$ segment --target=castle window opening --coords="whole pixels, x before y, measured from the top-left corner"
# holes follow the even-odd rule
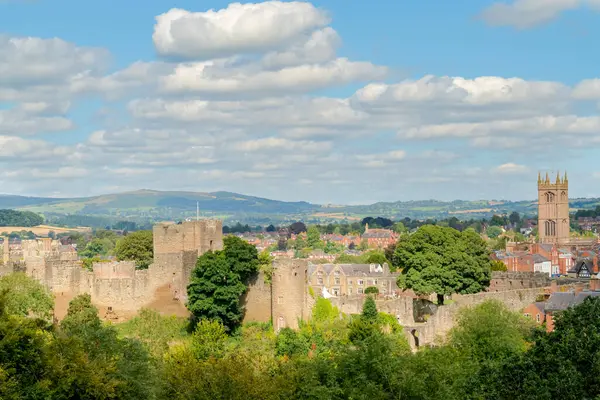
[[[335,284],[338,285],[340,284],[340,278],[335,278]]]
[[[323,285],[323,278],[318,278],[318,283],[319,285]]]
[[[357,290],[357,294],[363,294],[363,288],[358,288]]]
[[[294,272],[294,276],[297,276],[297,272]]]
[[[334,288],[333,291],[335,296],[339,296],[339,290],[338,288]]]
[[[359,280],[357,281],[358,285],[364,285],[364,281],[363,280]]]

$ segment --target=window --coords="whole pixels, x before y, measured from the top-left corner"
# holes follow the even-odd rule
[[[319,285],[323,285],[323,278],[318,278],[318,283]]]
[[[376,278],[374,281],[374,285],[377,285],[378,284],[378,280]]]
[[[536,320],[539,324],[540,320],[540,316],[539,312],[536,316]]]
[[[350,279],[348,282],[349,285],[352,285],[353,283],[352,279],[351,281]]]
[[[348,295],[354,294],[353,293],[353,287],[351,286],[349,287],[348,288],[348,292],[347,290]]]
[[[322,276],[323,275],[323,271],[319,270],[317,271],[317,275]]]
[[[358,294],[363,294],[363,288],[358,288],[357,291]]]
[[[334,275],[339,276],[340,274],[339,270],[335,270],[334,273]]]
[[[339,290],[338,288],[334,288],[333,291],[333,292],[335,296],[339,296]]]
[[[363,285],[364,283],[364,281],[363,280],[359,280],[357,281],[358,285]]]
[[[528,313],[524,313],[525,318],[526,317],[529,317],[531,315]]]
[[[283,296],[278,296],[278,304],[283,304]]]
[[[340,278],[335,278],[335,283],[336,285],[340,285]]]
[[[373,280],[367,280],[367,284],[368,286],[372,286],[373,284]]]

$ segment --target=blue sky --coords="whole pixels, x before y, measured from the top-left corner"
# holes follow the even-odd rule
[[[225,190],[279,199],[351,204],[381,201],[428,199],[534,199],[537,170],[569,170],[571,197],[600,196],[595,188],[600,172],[595,162],[600,136],[598,65],[600,60],[595,44],[600,32],[600,2],[596,0],[519,0],[502,3],[481,0],[372,2],[331,0],[308,3],[271,2],[235,5],[222,1],[138,2],[0,1],[0,83],[0,192],[15,194],[58,196],[82,196],[139,189],[212,191]]]

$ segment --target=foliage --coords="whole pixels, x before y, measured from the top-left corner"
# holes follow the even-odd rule
[[[382,251],[378,250],[371,250],[359,255],[341,254],[336,258],[335,263],[346,263],[369,264],[378,264],[382,265],[386,263],[391,266],[391,263]]]
[[[376,321],[378,316],[378,313],[377,308],[375,302],[373,298],[369,296],[367,296],[363,305],[362,314],[361,314],[364,319],[368,321]]]
[[[492,225],[486,229],[486,235],[490,238],[494,239],[501,235],[502,233],[503,232],[501,227],[500,226]]]
[[[131,233],[116,242],[115,255],[119,261],[124,260],[135,261],[138,268],[145,269],[152,263],[153,257],[153,238],[152,231],[138,231]]]
[[[308,230],[307,229],[306,225],[302,222],[293,222],[289,227],[290,232],[294,234],[298,235],[303,232],[305,232]]]
[[[318,323],[327,322],[331,323],[340,316],[340,312],[338,308],[333,306],[329,300],[321,297],[319,297],[316,301],[312,311],[312,320]]]
[[[497,260],[492,260],[491,263],[491,270],[494,271],[507,271],[507,267],[505,263],[501,261]]]
[[[307,235],[307,246],[313,249],[320,249],[324,248],[324,244],[321,240],[320,237],[320,233],[318,229],[314,225],[309,227],[308,226]]]
[[[32,227],[40,225],[44,223],[44,219],[41,215],[28,211],[18,211],[10,209],[0,209],[0,227],[11,226]]]
[[[532,322],[519,314],[509,311],[504,304],[496,300],[488,300],[470,309],[467,308],[460,310],[457,320],[457,326],[450,331],[449,338],[449,344],[466,354],[470,359],[479,361],[496,360],[504,360],[515,354],[523,353],[528,347],[527,340],[534,327]]]
[[[191,345],[193,353],[197,359],[205,359],[209,357],[214,357],[218,358],[223,355],[227,339],[226,329],[219,321],[201,320],[197,325],[192,337]]]
[[[264,274],[264,278],[266,283],[271,283],[272,279],[273,269],[273,258],[270,254],[268,250],[264,250],[258,254],[259,268]]]
[[[162,356],[168,349],[171,344],[175,342],[180,342],[186,338],[186,331],[188,323],[186,319],[173,316],[164,316],[154,310],[143,308],[139,312],[135,317],[128,321],[114,326],[121,337],[136,338],[142,342],[153,356],[158,357]]]
[[[207,319],[217,321],[224,325],[228,330],[234,329],[241,321],[244,311],[243,305],[239,301],[247,289],[246,283],[251,276],[258,271],[259,261],[256,248],[252,245],[235,236],[227,236],[224,240],[224,250],[214,252],[210,251],[199,257],[196,266],[193,271],[188,288],[188,302],[187,307],[197,320]]]
[[[17,315],[25,317],[29,315],[46,320],[51,320],[53,313],[54,301],[51,293],[41,284],[36,280],[28,276],[24,273],[19,272],[0,277],[0,292],[8,291],[9,295],[5,298],[4,311],[11,315]]]
[[[379,294],[379,289],[377,287],[373,286],[370,286],[366,288],[365,287],[364,294]]]
[[[413,290],[419,294],[437,293],[439,304],[443,304],[443,296],[455,293],[467,294],[483,291],[489,284],[491,276],[491,261],[485,243],[475,231],[468,229],[462,232],[451,228],[428,225],[419,228],[414,234],[401,237],[397,246],[395,256],[402,273],[398,280],[399,287]]]

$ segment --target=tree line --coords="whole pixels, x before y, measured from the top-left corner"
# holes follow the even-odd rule
[[[28,211],[20,211],[9,209],[0,209],[0,227],[12,226],[31,227],[40,225],[44,223],[44,219],[41,215]]]

